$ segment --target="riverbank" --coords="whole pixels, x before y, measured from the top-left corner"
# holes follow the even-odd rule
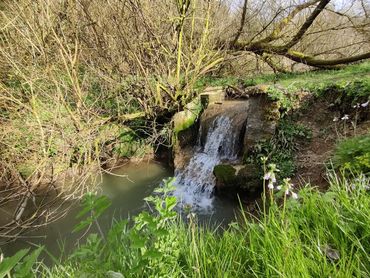
[[[145,212],[135,218],[132,226],[125,221],[119,222],[113,226],[106,241],[96,235],[89,238],[88,243],[80,248],[66,261],[50,269],[38,266],[38,275],[48,277],[77,277],[86,275],[96,277],[150,277],[154,275],[163,275],[167,277],[241,277],[248,276],[269,277],[273,276],[286,277],[296,277],[298,273],[304,277],[367,277],[370,273],[370,259],[368,255],[370,248],[370,216],[369,180],[363,177],[352,180],[330,175],[330,189],[323,194],[310,187],[303,188],[298,192],[298,199],[286,198],[280,206],[273,200],[266,200],[266,211],[260,219],[250,219],[247,214],[243,223],[231,223],[229,228],[220,233],[214,230],[199,227],[196,223],[196,216],[190,214],[188,226],[179,220],[173,210],[172,196],[162,200],[156,198],[153,207],[159,214],[149,214]],[[276,190],[273,197],[277,197],[281,194]],[[159,202],[164,206],[158,207]]]
[[[338,273],[338,277],[369,275],[369,99],[370,63],[355,65],[339,71],[306,73],[309,76],[307,83],[294,87],[304,77],[300,74],[282,78],[286,87],[277,86],[278,81],[266,85],[237,83],[247,91],[256,85],[279,104],[279,113],[282,115],[272,139],[259,142],[243,157],[243,163],[259,165],[259,182],[262,183],[267,170],[277,167],[280,171],[276,171],[277,184],[274,185],[276,191],[263,195],[261,201],[255,202],[241,198],[245,219],[231,224],[229,229],[199,226],[198,220],[201,217],[188,210],[188,218],[182,218],[174,210],[176,201],[173,197],[154,194],[147,202],[156,201],[150,210],[145,210],[138,217],[130,221],[119,221],[110,228],[109,224],[104,227],[109,230],[106,236],[101,236],[99,231],[89,236],[86,243],[73,251],[71,256],[62,261],[56,258],[54,267],[48,268],[42,262],[34,265],[33,269],[37,274],[46,277],[64,277],[67,276],[121,277],[141,277],[162,274],[170,277],[226,277],[222,275],[236,276],[284,276],[295,277],[296,272],[307,276],[323,275],[323,278]],[[276,187],[291,184],[284,178],[292,177],[298,199],[290,192],[287,196]],[[34,257],[19,256],[23,264]],[[323,81],[312,88],[312,79]],[[351,74],[358,73],[352,81]],[[268,196],[263,206],[263,196]],[[267,190],[267,183],[260,188]],[[261,163],[262,156],[268,159]]]

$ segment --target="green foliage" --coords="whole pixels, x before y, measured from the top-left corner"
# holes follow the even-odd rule
[[[348,171],[352,173],[364,173],[368,175],[370,174],[370,134],[368,134],[363,136],[359,136],[347,139],[339,143],[336,148],[333,160],[335,167],[344,170]]]
[[[104,83],[99,80],[90,80],[91,84],[89,84],[88,92],[85,101],[87,106],[99,112],[101,116],[115,118],[113,119],[118,119],[123,115],[136,113],[142,111],[142,106],[139,101],[139,98],[145,98],[145,87],[141,79],[130,76],[126,76],[120,83],[113,87],[104,87]]]
[[[145,199],[151,206],[152,213],[144,211],[134,218],[132,223],[127,221],[121,221],[115,224],[109,232],[105,242],[95,234],[89,236],[86,244],[82,246],[70,257],[69,262],[72,266],[79,265],[84,266],[74,269],[74,277],[84,275],[96,277],[105,277],[109,273],[115,273],[124,277],[173,277],[170,272],[179,271],[179,266],[173,268],[176,264],[178,260],[180,247],[178,246],[177,235],[173,230],[177,227],[173,226],[177,214],[174,210],[177,203],[176,198],[168,194],[174,189],[173,185],[174,179],[168,179],[161,188],[155,190],[155,195],[149,197]],[[91,197],[88,197],[87,206],[80,212],[79,216],[86,214],[92,208],[96,211],[98,203],[94,197],[91,203]],[[67,276],[64,272],[62,267],[56,267],[54,271],[56,277],[63,277]],[[79,226],[86,226],[83,220]]]
[[[290,92],[274,86],[269,86],[267,93],[270,99],[278,102],[280,109],[281,109],[286,112],[290,111],[296,105],[297,101],[295,94],[294,94]]]
[[[243,81],[242,84],[246,87],[253,86],[257,85],[257,83],[255,79],[247,79]]]
[[[168,195],[173,180],[168,181],[166,186],[160,190],[163,197],[157,195],[147,199],[153,206],[153,213],[143,212],[135,218],[131,227],[126,220],[113,226],[105,242],[95,235],[91,236],[86,244],[74,253],[72,257],[61,265],[44,271],[53,277],[213,277],[297,277],[297,273],[302,277],[331,277],[334,273],[336,277],[368,277],[370,273],[370,215],[369,180],[360,176],[354,180],[341,179],[337,176],[330,176],[331,187],[325,194],[310,187],[301,189],[297,199],[285,195],[283,203],[278,200],[272,199],[266,211],[258,220],[249,218],[243,214],[243,220],[230,224],[228,229],[221,231],[213,230],[198,225],[193,214],[188,215],[188,225],[177,218],[174,210],[176,199]],[[281,193],[287,189],[291,190],[291,185],[285,181]],[[280,194],[274,193],[276,197]]]
[[[369,82],[370,62],[366,62],[344,67],[342,69],[332,70],[324,70],[312,71],[297,73],[287,73],[263,75],[254,78],[257,84],[271,84],[273,83],[281,86],[292,92],[303,89],[308,89],[311,91],[315,91],[321,88],[329,87],[334,84],[341,83],[346,84],[358,81],[362,82],[363,81]]]
[[[278,174],[279,179],[290,177],[295,173],[296,169],[294,162],[294,153],[297,149],[298,146],[302,141],[311,139],[312,135],[310,130],[303,126],[286,119],[282,119],[277,127],[277,130],[274,136],[269,140],[265,140],[258,143],[254,146],[251,154],[246,157],[246,162],[259,164],[262,168],[261,159],[263,157],[268,157],[269,162],[279,165],[280,172]]]
[[[353,106],[357,104],[367,102],[370,98],[370,79],[364,79],[362,80],[356,80],[352,82],[338,82],[334,84],[318,87],[312,89],[318,97],[322,97],[329,100],[338,108],[345,113],[349,113],[353,112]]]
[[[83,198],[82,201],[82,209],[76,217],[78,219],[82,219],[83,217],[87,217],[79,223],[74,229],[73,232],[77,232],[80,231],[89,226],[96,221],[111,204],[111,201],[105,196],[97,196],[91,193],[87,193]]]
[[[19,251],[13,256],[8,258],[4,258],[3,261],[0,261],[0,278],[7,277],[11,277],[28,278],[34,277],[33,268],[39,256],[43,249],[43,247],[39,247],[29,254],[29,249],[23,249]]]
[[[141,152],[145,152],[145,146],[146,144],[145,139],[141,138],[136,132],[131,129],[125,128],[123,128],[120,133],[117,144],[115,144],[114,149],[115,153],[119,155],[121,157],[125,157],[129,158],[135,156],[135,155],[140,156]]]

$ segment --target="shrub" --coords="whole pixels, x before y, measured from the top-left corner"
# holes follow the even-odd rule
[[[226,231],[214,230],[198,225],[194,215],[189,213],[187,223],[176,216],[174,209],[176,202],[175,198],[167,195],[168,185],[163,189],[164,197],[157,196],[146,199],[154,204],[154,213],[143,212],[135,218],[132,226],[126,221],[120,222],[113,226],[105,241],[95,235],[91,236],[86,244],[76,251],[70,259],[63,263],[45,271],[51,277],[208,277],[297,277],[298,272],[300,277],[331,277],[335,272],[335,277],[368,277],[370,273],[370,219],[369,214],[370,202],[368,187],[369,180],[363,177],[353,180],[341,179],[335,175],[331,180],[331,189],[325,193],[318,192],[310,187],[304,188],[294,197],[292,192],[285,196],[283,201],[272,199],[267,211],[258,219],[251,219],[245,215],[243,220],[230,224]],[[283,183],[281,192],[273,193],[276,197],[281,196],[286,190]]]
[[[246,163],[258,163],[261,167],[261,157],[268,157],[270,162],[279,165],[280,172],[278,174],[279,179],[290,177],[295,173],[296,169],[294,162],[294,152],[296,151],[299,144],[302,140],[310,140],[312,136],[311,131],[303,125],[298,124],[286,119],[282,119],[279,124],[276,132],[272,139],[261,141],[254,146],[250,156],[246,158]]]
[[[370,134],[366,134],[368,135],[358,136],[353,138],[347,139],[339,143],[336,148],[333,161],[336,168],[347,170],[353,173],[362,172],[368,175],[370,172]]]

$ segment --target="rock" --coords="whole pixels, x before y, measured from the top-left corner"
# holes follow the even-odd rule
[[[258,142],[262,140],[268,140],[274,135],[275,131],[280,115],[278,103],[273,101],[269,100],[267,94],[261,94],[253,96],[249,100],[249,105],[248,118],[244,138],[244,154],[248,153],[251,147],[252,147]]]
[[[228,99],[247,99],[253,96],[259,95],[268,93],[267,92],[269,87],[266,85],[260,85],[244,87],[242,86],[235,86],[229,85],[226,89],[226,93],[225,97]]]
[[[220,164],[215,167],[213,172],[216,178],[215,194],[221,197],[236,198],[239,194],[239,196],[244,195],[253,196],[261,192],[262,188],[261,174],[257,166],[251,165],[240,165]]]
[[[185,110],[177,113],[173,116],[174,130],[173,147],[172,154],[173,162],[173,166],[177,169],[183,169],[190,159],[192,155],[193,150],[193,146],[196,145],[199,127],[199,115],[202,110],[202,106],[199,98],[196,98],[185,107]]]
[[[222,156],[225,144],[220,145],[218,151],[223,162],[231,160],[233,164],[242,155],[246,155],[255,144],[262,140],[268,140],[274,135],[277,123],[280,117],[279,107],[279,103],[270,99],[266,93],[268,87],[259,86],[255,86],[248,91],[249,99],[224,101],[224,92],[221,87],[208,88],[200,97],[201,103],[205,102],[209,103],[207,107],[198,120],[193,121],[191,125],[188,124],[189,119],[185,111],[179,113],[174,117],[175,127],[181,127],[176,129],[176,144],[174,148],[174,163],[175,169],[180,171],[186,167],[196,152],[202,152],[206,143],[209,142],[207,138],[210,129],[215,127],[215,119],[221,116],[229,117],[231,123],[230,136],[223,137],[224,143],[229,140],[234,143],[231,144],[232,152],[228,146],[227,158]],[[262,187],[261,175],[259,168],[253,165],[242,165],[220,164],[215,167],[213,172],[216,178],[215,190],[217,195],[235,198],[239,194],[255,195],[260,192]]]
[[[173,116],[174,131],[176,134],[190,127],[195,123],[199,116],[202,110],[202,106],[199,98],[195,98],[192,102],[188,103],[185,107],[184,110],[177,113]]]
[[[223,102],[225,99],[225,92],[223,88],[224,87],[207,87],[200,95],[201,102],[203,106],[206,106],[210,104]]]
[[[249,195],[253,195],[262,191],[262,182],[261,178],[263,174],[262,174],[261,170],[257,166],[250,164],[246,165],[242,165],[245,166],[239,170],[237,176],[241,183],[241,188],[242,192],[245,192],[249,194]]]
[[[235,187],[237,182],[236,174],[237,170],[232,166],[226,164],[216,165],[213,172],[216,178],[217,183],[216,184],[216,188],[220,190],[221,189],[223,189],[227,187]]]

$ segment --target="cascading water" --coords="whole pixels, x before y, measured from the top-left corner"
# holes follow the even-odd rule
[[[175,172],[177,186],[174,194],[183,205],[189,205],[195,209],[208,210],[212,209],[213,195],[213,191],[215,183],[215,178],[213,174],[213,168],[223,160],[232,160],[236,159],[235,136],[232,129],[232,120],[226,116],[222,115],[216,117],[213,121],[209,129],[204,143],[204,147],[201,146],[200,139],[195,153],[184,170]]]

